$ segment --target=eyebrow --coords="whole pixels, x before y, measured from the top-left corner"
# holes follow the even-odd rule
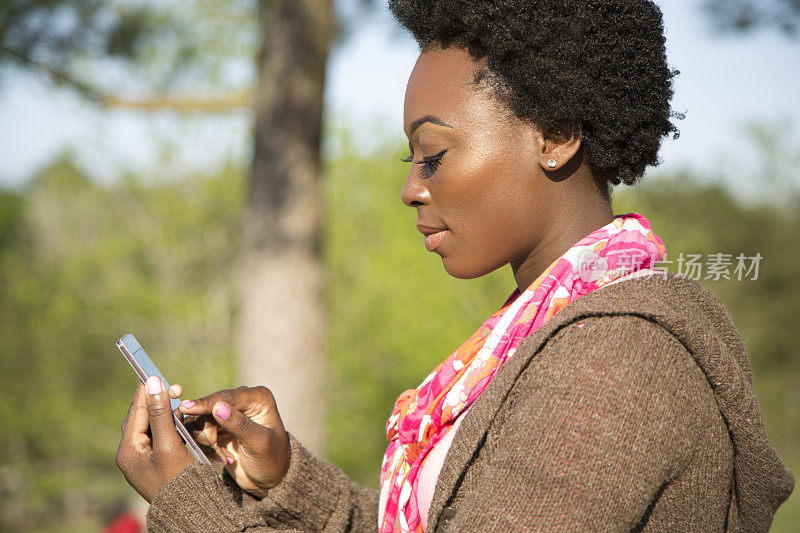
[[[446,127],[450,128],[454,128],[453,126],[446,123],[434,115],[428,114],[416,119],[411,123],[410,127],[409,138],[415,132],[418,127],[427,122]]]

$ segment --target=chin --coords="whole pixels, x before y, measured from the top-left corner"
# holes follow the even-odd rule
[[[478,278],[490,273],[504,265],[489,266],[483,265],[471,265],[455,260],[451,257],[442,256],[442,260],[443,266],[446,272],[451,276],[458,279],[473,279]]]

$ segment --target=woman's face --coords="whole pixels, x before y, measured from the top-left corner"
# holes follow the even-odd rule
[[[550,201],[553,184],[542,171],[543,139],[536,127],[516,118],[485,89],[475,85],[473,78],[478,65],[463,48],[432,49],[421,54],[411,74],[405,95],[404,126],[413,159],[402,193],[403,202],[417,209],[418,228],[424,235],[426,248],[439,254],[448,273],[456,278],[476,278],[510,263],[515,269],[536,255],[536,246],[547,238],[546,222],[557,207],[557,202]]]

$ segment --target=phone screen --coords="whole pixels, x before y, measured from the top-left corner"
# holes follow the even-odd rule
[[[123,356],[133,369],[142,383],[145,383],[148,377],[155,375],[161,379],[165,389],[168,390],[170,385],[149,357],[135,337],[131,334],[127,334],[115,342]],[[173,412],[173,416],[175,424],[177,430],[192,453],[198,461],[205,463],[210,463],[188,431]],[[180,405],[180,400],[170,398],[170,404],[173,411]]]

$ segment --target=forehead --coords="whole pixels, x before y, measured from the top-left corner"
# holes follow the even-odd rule
[[[426,115],[434,115],[446,122],[455,126],[465,118],[465,112],[469,110],[476,95],[474,88],[474,75],[477,65],[465,50],[457,48],[440,49],[437,48],[421,53],[409,78],[405,94],[404,109],[404,129],[409,135],[409,129],[414,120]]]

